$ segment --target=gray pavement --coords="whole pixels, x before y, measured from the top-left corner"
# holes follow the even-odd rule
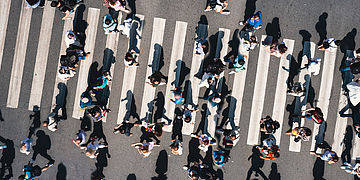
[[[136,76],[134,92],[137,111],[140,115],[142,101],[146,64],[149,54],[153,22],[154,17],[166,18],[166,25],[163,44],[165,65],[161,71],[168,72],[176,21],[183,21],[188,23],[186,35],[183,59],[187,67],[191,66],[192,54],[196,27],[201,15],[206,15],[209,26],[209,36],[216,34],[219,28],[227,28],[231,30],[230,40],[235,30],[241,28],[237,23],[244,18],[246,3],[249,12],[261,10],[263,14],[263,28],[256,32],[258,37],[266,34],[267,25],[278,16],[281,33],[280,41],[284,38],[296,40],[293,54],[296,60],[302,48],[302,37],[298,31],[305,30],[311,34],[310,41],[318,43],[320,37],[316,29],[319,17],[323,12],[327,12],[326,25],[327,37],[342,39],[354,28],[359,29],[360,20],[356,16],[360,6],[357,0],[340,1],[334,0],[321,0],[317,1],[307,0],[298,1],[260,0],[233,0],[229,2],[230,15],[226,16],[210,12],[203,12],[205,0],[192,0],[174,1],[154,0],[150,1],[142,0],[135,1],[129,0],[129,4],[136,3],[136,13],[145,15],[145,23],[142,35],[140,62]],[[157,176],[156,169],[164,167],[168,180],[187,179],[186,171],[181,168],[187,163],[190,136],[184,136],[184,152],[182,156],[173,156],[168,146],[170,142],[170,133],[164,133],[161,139],[161,147],[155,147],[149,158],[142,158],[130,144],[138,141],[141,133],[138,127],[131,129],[135,136],[129,137],[111,133],[116,123],[122,83],[127,77],[122,77],[124,66],[122,62],[127,48],[127,40],[125,36],[120,36],[112,85],[109,107],[112,111],[103,125],[104,131],[109,143],[109,152],[111,156],[107,161],[104,171],[107,180],[124,180],[136,176],[136,179],[145,180]],[[1,111],[4,121],[0,123],[0,136],[13,140],[15,149],[15,157],[13,165],[14,179],[20,175],[23,167],[32,157],[19,153],[20,141],[26,137],[31,123],[29,116],[32,112],[27,110],[31,87],[33,73],[41,24],[42,9],[33,9],[23,78],[19,104],[19,108],[13,109],[6,107],[12,63],[18,28],[18,23],[22,1],[12,1],[6,37],[3,59],[0,72],[0,93],[0,103]],[[76,74],[68,83],[67,107],[68,119],[60,123],[58,131],[52,132],[40,126],[51,139],[51,149],[47,152],[56,161],[54,166],[42,174],[40,179],[90,179],[90,174],[96,169],[95,164],[96,160],[90,159],[72,143],[76,133],[80,127],[80,121],[71,117],[74,102],[78,78]],[[285,112],[280,149],[282,154],[279,159],[258,164],[265,175],[271,179],[277,179],[275,171],[279,172],[282,179],[296,179],[307,180],[319,178],[334,180],[355,178],[340,169],[341,162],[331,165],[318,160],[313,156],[309,155],[310,142],[303,142],[300,153],[288,152],[289,138],[284,133],[288,130],[287,119],[289,112]],[[250,57],[247,68],[245,93],[243,99],[243,105],[240,118],[240,141],[231,152],[231,160],[221,168],[225,179],[230,180],[246,179],[252,161],[248,159],[252,152],[252,147],[246,144],[257,64],[262,62],[258,59],[259,47],[250,52]],[[50,111],[63,27],[62,14],[56,10],[52,33],[43,94],[41,100],[41,121],[45,120]],[[332,144],[337,112],[341,85],[341,74],[338,69],[344,54],[338,48],[329,108],[328,123],[325,139]],[[85,0],[86,7],[100,8],[100,20],[97,30],[96,44],[93,59],[98,62],[101,68],[106,39],[102,27],[102,16],[107,13],[107,9],[102,6],[102,1]],[[271,57],[264,107],[263,116],[271,114],[273,109],[273,102],[277,80],[279,59]],[[313,77],[311,82],[315,92],[315,101],[318,97],[321,79],[321,74]],[[359,42],[359,36],[355,36],[346,49],[355,50],[359,48],[355,42]],[[48,162],[39,155],[35,164],[44,165]],[[229,89],[232,89],[232,76],[227,76]],[[195,129],[201,119],[200,111],[197,116]],[[294,98],[287,96],[287,104],[291,104]],[[315,56],[323,59],[323,55],[317,50]],[[158,87],[157,92],[165,92],[165,87]],[[253,172],[251,179],[263,179],[260,177],[255,177]],[[87,15],[87,8],[83,14],[86,21]],[[348,124],[352,126],[352,121],[349,117]],[[166,150],[166,156],[159,151]],[[205,101],[199,100],[200,107]],[[253,2],[256,7],[250,7]],[[201,95],[205,92],[201,90]]]

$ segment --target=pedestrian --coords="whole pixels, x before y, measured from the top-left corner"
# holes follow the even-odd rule
[[[318,49],[321,50],[326,50],[330,52],[332,52],[338,47],[336,46],[340,46],[341,42],[340,40],[335,40],[335,38],[329,38],[325,40],[324,40],[321,45],[318,46]]]
[[[195,112],[199,111],[200,110],[195,107],[192,108],[194,109],[189,109],[187,105],[184,105],[183,108],[183,114],[182,119],[184,122],[194,124],[194,122],[192,122],[192,113]]]
[[[158,122],[154,123],[151,124],[147,123],[144,125],[145,129],[146,132],[154,134],[157,137],[161,137],[163,132],[162,128],[165,126],[168,126],[168,124],[165,124],[165,122],[156,123]]]
[[[255,146],[264,154],[259,156],[261,157],[259,158],[266,160],[274,160],[278,158],[279,158],[280,155],[279,152],[280,151],[278,146],[276,144],[276,140],[272,135],[262,141],[263,145],[261,146]]]
[[[312,73],[314,76],[319,74],[320,70],[320,64],[321,60],[320,58],[316,58],[310,59],[309,57],[309,63],[308,61],[307,70],[310,72],[308,73]]]
[[[130,37],[130,33],[131,27],[133,20],[130,16],[129,18],[125,19],[121,25],[119,26],[119,30],[123,36],[124,35],[127,36],[128,39]]]
[[[208,151],[208,147],[211,145],[212,147],[212,145],[216,145],[216,141],[213,137],[206,135],[208,134],[203,134],[199,136],[195,134],[191,134],[191,137],[196,138],[200,140],[200,145],[197,147],[204,152],[207,152]]]
[[[184,166],[183,169],[184,169],[188,172],[188,176],[192,179],[194,180],[198,180],[200,177],[200,164],[197,162],[191,162],[189,166]]]
[[[262,15],[261,11],[259,11],[255,13],[250,19],[238,22],[240,23],[238,24],[244,26],[246,31],[254,31],[259,29],[263,26],[261,25],[262,23]]]
[[[209,88],[215,81],[215,76],[211,73],[204,72],[204,73],[201,80],[199,84],[199,87],[204,87]]]
[[[215,132],[222,133],[224,137],[223,138],[223,144],[225,148],[223,149],[227,150],[231,150],[233,148],[234,144],[235,141],[239,139],[240,135],[239,134],[239,129],[241,129],[237,126],[233,129],[229,129],[217,128]]]
[[[292,115],[295,117],[299,117],[311,120],[313,120],[315,123],[320,124],[324,121],[323,114],[320,108],[318,107],[314,107],[316,108],[310,108],[306,110],[302,110],[301,112],[306,114],[304,115]]]
[[[50,131],[54,132],[58,129],[57,125],[60,120],[60,119],[54,109],[49,115],[48,114],[47,120],[44,121],[42,125],[43,127],[47,127]]]
[[[269,45],[265,45],[266,50],[271,54],[269,55],[273,55],[279,58],[280,57],[284,54],[285,54],[288,48],[286,46],[284,42],[280,43],[276,43]]]
[[[215,165],[221,168],[230,158],[230,156],[222,150],[217,150],[219,151],[213,151],[213,160]]]
[[[118,14],[120,10],[121,11],[125,13],[130,13],[130,11],[127,7],[126,9],[126,1],[124,0],[108,0],[109,7],[114,11],[116,11],[112,13]]]
[[[230,14],[230,12],[231,11],[227,10],[228,4],[227,0],[207,0],[207,2],[206,7],[204,11],[206,12],[211,10],[215,10],[218,14],[219,13],[226,15]]]
[[[214,58],[212,62],[211,60],[207,66],[206,65],[205,72],[212,73],[217,79],[221,73],[225,70],[225,65],[223,63],[220,58]]]
[[[270,116],[266,116],[266,117],[261,119],[260,122],[260,131],[265,133],[266,134],[274,134],[276,131],[280,126],[279,122],[275,120],[273,120]]]
[[[83,46],[80,42],[80,41],[72,30],[68,30],[65,35],[64,41],[65,39],[66,48],[69,48],[70,46],[70,45],[78,47],[83,47]]]
[[[51,7],[55,7],[59,9],[61,12],[65,13],[65,15],[62,19],[62,20],[66,20],[71,13],[73,13],[74,9],[77,4],[81,2],[82,1],[76,0],[58,0],[56,1],[52,1],[51,3]]]
[[[139,55],[139,53],[136,53],[136,52],[132,50],[133,51],[128,51],[125,56],[124,60],[125,68],[132,67],[138,67],[139,65],[139,64],[136,60]]]
[[[118,125],[115,128],[114,126],[114,131],[113,131],[116,135],[116,133],[125,134],[127,136],[131,136],[134,134],[130,132],[132,127],[141,125],[141,121],[140,123],[138,122],[134,123],[130,123],[126,121],[124,121]]]
[[[117,20],[113,19],[111,15],[110,14],[106,14],[104,17],[103,23],[103,27],[105,34],[108,34],[114,32],[118,32],[117,27]]]
[[[74,76],[76,73],[77,72],[73,70],[66,66],[60,66],[58,72],[58,78],[64,81],[68,80],[73,77],[74,77]]]
[[[287,91],[287,95],[291,95],[296,97],[300,97],[305,95],[306,91],[306,87],[305,89],[304,84],[301,84],[301,82],[297,82]]]
[[[290,135],[294,137],[294,141],[297,142],[299,142],[301,140],[305,141],[309,141],[312,131],[309,128],[305,127],[297,127],[291,130],[286,132],[287,135]]]
[[[26,9],[33,8],[42,7],[41,5],[40,7],[41,1],[42,0],[25,0],[26,7],[24,8]]]
[[[30,154],[30,149],[32,145],[32,138],[25,138],[25,139],[21,141],[21,143],[20,152],[25,154],[28,155]]]
[[[148,142],[144,143],[138,142],[140,143],[135,143],[130,145],[138,149],[138,152],[142,155],[144,156],[142,157],[147,157],[151,154],[151,150],[156,146],[161,146],[157,144],[156,144],[153,142]]]
[[[182,88],[180,87],[176,87],[178,88],[174,88],[174,89],[170,91],[174,94],[174,98],[172,99],[170,99],[170,101],[176,104],[182,103],[184,100],[184,98],[182,96]]]
[[[53,165],[55,161],[47,152],[51,147],[51,143],[50,138],[48,135],[46,135],[44,131],[40,130],[38,130],[36,134],[37,137],[36,144],[33,148],[34,152],[30,161],[30,163],[36,162],[35,161],[38,154],[39,154],[49,161],[47,165],[47,166],[51,166]]]
[[[213,93],[206,98],[211,105],[213,107],[218,106],[216,105],[220,104],[221,100],[220,95],[221,97],[221,93],[219,93],[215,91],[213,91]]]
[[[235,69],[232,71],[228,73],[231,74],[232,74],[240,72],[241,70],[245,70],[245,65],[247,57],[248,56],[241,55],[243,54],[238,54],[235,59],[233,55],[228,58],[230,59],[225,59],[224,61],[231,64],[231,66]]]
[[[86,148],[85,155],[90,158],[93,159],[97,157],[99,153],[99,149],[104,148],[108,147],[106,146],[108,145],[104,142],[99,141],[99,142],[95,139],[97,138],[92,138],[92,140],[88,144]]]
[[[110,111],[110,109],[104,109],[97,105],[87,111],[88,115],[92,118],[95,123],[100,121],[104,118],[108,111],[109,113]]]
[[[257,46],[258,46],[259,43],[255,34],[254,34],[250,36],[248,40],[244,39],[242,49],[244,51],[248,51],[252,50]],[[249,31],[248,33],[250,33]]]
[[[313,151],[310,152],[311,155],[316,155],[314,156],[320,157],[321,160],[326,161],[329,163],[327,164],[332,164],[337,162],[338,161],[338,157],[336,153],[337,152],[332,151],[329,149],[325,149],[325,151],[321,154],[317,153]]]
[[[197,55],[203,56],[208,52],[209,44],[207,40],[202,37],[200,39],[196,40],[196,44],[195,53]]]
[[[104,72],[102,76],[97,78],[96,82],[96,86],[92,88],[95,90],[102,89],[106,87],[109,81],[111,81],[112,78],[110,74],[108,73],[110,72]]]
[[[77,136],[78,137],[74,140],[73,141],[73,142],[76,146],[80,148],[81,146],[82,145],[86,143],[86,132],[82,129],[76,134]]]
[[[145,82],[147,83],[154,87],[156,87],[160,85],[163,85],[167,83],[167,78],[159,71],[157,71],[150,76],[148,78],[150,82]]]
[[[42,168],[39,168],[41,167],[37,165],[33,166],[33,165],[34,164],[29,162],[28,164],[24,166],[23,172],[25,173],[24,175],[20,175],[18,178],[18,180],[32,180],[36,177],[39,177],[42,173],[43,172],[49,169],[54,164],[48,164]]]
[[[80,106],[82,110],[84,110],[89,108],[93,106],[94,104],[95,106],[95,101],[94,103],[91,95],[93,93],[88,92],[93,90],[87,90],[81,94],[80,101]]]
[[[182,155],[183,151],[182,142],[178,139],[172,139],[171,142],[172,142],[169,147],[170,147],[172,154],[177,155]]]
[[[342,169],[346,170],[344,171],[350,174],[355,175],[359,178],[360,178],[360,163],[354,163],[356,164],[345,162],[344,161],[344,165],[341,166],[341,170]]]

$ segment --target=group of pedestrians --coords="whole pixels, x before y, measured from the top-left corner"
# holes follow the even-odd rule
[[[230,70],[229,74],[237,73],[246,69],[247,56],[242,53],[252,50],[260,45],[264,46],[267,52],[276,57],[283,57],[288,49],[284,42],[278,42],[260,43],[256,35],[256,31],[262,28],[262,12],[258,11],[248,19],[240,21],[239,25],[243,27],[239,33],[242,43],[241,50],[235,54],[224,57],[216,57],[206,62],[201,72],[199,87],[206,87],[207,91],[203,98],[212,107],[208,108],[220,107],[226,95],[217,88],[221,77],[226,69],[225,63],[229,63]],[[183,123],[195,124],[192,114],[200,109],[195,105],[190,106],[183,97],[183,87],[173,87],[173,99],[167,99],[176,105],[182,105],[179,113],[175,113],[175,118],[166,122],[146,121],[139,119],[132,124],[128,118],[114,127],[114,133],[119,133],[128,136],[133,136],[130,128],[139,127],[142,134],[138,142],[131,144],[144,158],[149,157],[154,147],[160,146],[160,138],[163,133],[163,127],[173,125],[169,148],[173,155],[181,156],[183,152],[183,144],[182,129]],[[102,121],[110,111],[102,100],[98,99],[112,78],[109,70],[103,70],[88,86],[81,95],[79,105],[85,112],[83,119],[89,118],[93,125],[93,131],[88,138],[85,127],[81,127],[73,141],[78,148],[84,150],[87,157],[94,159],[98,157],[100,149],[105,149],[109,146],[102,129]],[[192,140],[199,142],[197,148],[204,153],[211,151],[213,164],[220,168],[229,161],[231,150],[239,139],[239,127],[233,126],[229,129],[221,126],[216,126],[216,133],[223,135],[221,143],[205,131],[200,135],[196,132],[191,134]],[[50,148],[45,142],[50,139],[41,129],[35,134],[38,138],[34,147],[32,137],[34,130],[30,128],[29,136],[21,141],[20,152],[29,155],[32,147],[34,151],[31,160],[23,169],[24,173],[18,179],[31,179],[40,176],[42,172],[53,166],[55,161],[46,153]],[[71,79],[75,74],[80,62],[86,60],[90,53],[84,51],[84,44],[81,40],[82,33],[68,29],[65,35],[66,53],[60,57],[60,65],[56,76],[63,81]],[[135,15],[128,18],[121,24],[117,23],[119,12],[128,13],[132,12],[126,7],[126,0],[104,0],[104,5],[109,9],[109,13],[104,16],[103,23],[103,28],[106,35],[120,32],[128,38],[130,42],[134,42],[132,38],[140,37],[137,31],[138,25]],[[326,122],[320,107],[313,107],[291,117],[311,120],[320,126],[316,141],[315,150],[310,153],[331,164],[338,162],[338,156],[324,140]],[[280,150],[274,135],[280,127],[280,123],[268,116],[260,120],[261,144],[254,146],[261,151],[259,158],[266,160],[277,160],[280,156]],[[217,175],[210,165],[198,160],[190,161],[184,168],[191,179],[218,179]],[[62,20],[66,20],[79,4],[83,2],[82,0],[58,0],[51,2],[51,6],[56,8],[65,14]],[[209,44],[206,33],[198,26],[197,33],[195,55],[203,57],[209,52]],[[304,141],[309,141],[312,132],[309,127],[301,126],[299,122],[299,127],[292,127],[285,134],[292,136],[295,142]],[[355,96],[354,92],[360,89],[360,78],[354,78],[354,80],[346,85],[345,94],[349,97],[352,107],[358,111],[359,100]],[[138,56],[140,52],[136,46],[130,43],[129,48],[125,53],[124,62],[126,68],[139,66]],[[214,10],[218,13],[229,15],[228,0],[207,0],[205,11]],[[148,78],[146,83],[155,88],[168,83],[166,77],[157,68]],[[58,111],[63,105],[58,104],[43,124],[51,131],[57,131],[57,122],[61,119],[58,115]],[[298,98],[306,96],[308,90],[305,84],[297,83],[288,85],[287,93]],[[341,71],[346,72],[350,71],[355,74],[360,73],[360,57],[347,57],[348,65],[342,67]],[[333,38],[327,38],[317,49],[333,52],[342,42]],[[319,74],[321,60],[317,58],[313,59],[309,58],[306,69],[315,76]],[[343,162],[342,169],[349,173],[360,176],[360,163]],[[36,8],[44,6],[41,0],[25,0],[26,8]],[[33,164],[38,153],[50,161],[43,167]],[[353,112],[354,127],[360,138],[360,123],[359,116]],[[38,118],[40,110],[34,107],[34,117]],[[102,168],[97,168],[100,174],[97,178],[103,180]],[[317,148],[324,149],[322,153],[317,153]],[[211,150],[217,145],[217,150]]]

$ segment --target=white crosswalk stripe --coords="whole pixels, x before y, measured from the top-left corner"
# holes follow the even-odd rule
[[[276,140],[277,145],[279,145],[281,140],[281,133],[282,127],[286,104],[286,96],[287,86],[286,81],[289,73],[287,72],[283,69],[284,67],[288,69],[290,69],[290,64],[294,47],[294,40],[284,39],[283,41],[288,48],[288,49],[284,55],[280,58],[280,61],[278,71],[278,76],[277,83],[273,108],[272,118],[278,121],[280,125],[280,127],[276,132],[274,135],[277,141]]]
[[[3,54],[5,42],[6,32],[8,22],[9,14],[10,10],[11,2],[10,0],[2,0],[4,1],[0,1],[0,25],[1,23],[0,30],[0,70],[1,68],[2,61],[3,57]]]
[[[52,2],[46,1],[45,7],[43,12],[42,23],[39,37],[39,42],[37,50],[36,60],[34,69],[33,78],[30,97],[29,102],[28,110],[32,110],[33,106],[37,105],[37,106],[41,107],[41,99],[43,91],[44,85],[45,76],[47,64],[49,50],[51,37],[52,33],[53,23],[55,13],[55,9],[49,5]]]
[[[251,111],[249,128],[247,140],[247,144],[250,145],[254,145],[258,144],[259,137],[260,123],[261,118],[263,110],[264,101],[265,97],[265,93],[267,81],[268,71],[270,59],[270,54],[269,52],[265,50],[265,46],[260,44],[260,48],[258,62],[255,84],[254,89],[254,93],[252,103]],[[272,37],[263,35],[261,39],[262,44],[267,38],[267,42],[272,42]]]
[[[240,122],[249,121],[247,140],[247,145],[255,145],[259,144],[260,127],[259,122],[263,115],[263,111],[267,86],[268,74],[272,73],[269,69],[270,53],[265,50],[265,46],[260,45],[256,75],[252,103],[250,119],[240,119],[242,111],[245,92],[246,75],[248,68],[228,77],[233,79],[233,84],[229,86],[231,90],[231,97],[229,103],[229,116],[231,123],[226,124],[228,129],[233,126],[240,126]],[[32,83],[28,107],[29,111],[36,105],[41,106],[41,100],[46,87],[44,87],[51,38],[56,9],[50,7],[47,1],[43,13]],[[26,9],[22,8],[20,13],[19,28],[16,41],[7,102],[7,108],[18,108],[21,87],[21,83],[24,70],[26,50],[29,37],[32,9]],[[173,99],[172,89],[179,86],[180,73],[186,45],[185,41],[188,23],[181,21],[176,21],[175,28],[173,35],[170,60],[169,64],[164,65],[168,68],[168,81],[164,95],[165,103],[164,107],[165,113],[161,120],[167,122],[163,117],[173,118],[176,105],[168,100]],[[155,64],[162,52],[162,47],[164,39],[166,19],[154,17],[148,62],[140,62],[140,66],[147,66],[155,62],[153,67],[147,67],[139,118],[149,120],[153,119],[153,108],[156,88],[145,83],[153,72]],[[79,107],[80,96],[87,88],[89,69],[93,61],[93,52],[97,45],[98,22],[101,22],[100,9],[90,8],[88,9],[85,52],[92,52],[88,58],[80,63],[78,74],[78,81],[76,85],[76,90],[72,116],[77,119],[83,116],[84,111]],[[281,144],[281,138],[286,134],[281,134],[284,122],[286,102],[287,78],[289,73],[285,69],[289,69],[292,56],[294,51],[295,41],[290,39],[283,39],[288,48],[287,52],[280,58],[276,84],[269,87],[276,87],[272,115],[273,119],[279,121],[281,126],[274,135],[277,140],[277,144]],[[331,52],[325,50],[322,68],[318,101],[317,106],[322,109],[325,121],[331,119],[329,110],[337,55],[336,50]],[[125,68],[123,78],[119,104],[112,108],[119,109],[117,117],[117,124],[129,118],[134,96],[135,81],[143,79],[136,78],[137,68]],[[199,98],[199,79],[195,77],[201,68],[204,57],[195,54],[196,41],[195,42],[190,70],[189,79],[191,92],[186,99],[191,99],[191,104],[198,104]],[[342,117],[337,113],[335,124],[327,124],[335,127],[332,144],[332,148],[339,155],[343,150],[343,138],[346,130],[348,118]],[[3,57],[4,45],[11,1],[0,1],[0,28],[0,68]],[[228,52],[230,29],[219,28],[215,57],[222,59]],[[301,110],[306,109],[307,103],[308,91],[311,75],[306,69],[302,69],[299,75],[299,81],[306,84],[307,92],[305,96],[296,99],[294,114],[301,114]],[[207,102],[209,112],[205,124],[205,128],[208,134],[214,137],[220,115],[216,107],[213,107]],[[119,43],[120,32],[107,35],[105,47],[113,51],[113,55],[121,63],[123,54],[117,51]],[[301,67],[305,67],[309,58],[315,58],[316,44],[308,41],[304,43],[304,48]],[[65,33],[73,28],[73,21],[71,19],[64,22],[60,52],[60,56],[66,54],[66,47],[64,39]],[[360,156],[360,139],[355,135],[352,154],[352,160]],[[56,97],[59,92],[58,83],[67,83],[56,76],[52,101],[52,106],[56,105]],[[343,110],[348,104],[347,98],[341,90],[338,105],[338,111]],[[294,138],[290,137],[289,151],[296,152],[301,152],[301,142],[294,143]],[[140,20],[136,30],[141,38],[144,26],[145,17],[141,15],[136,15]],[[184,123],[183,134],[188,135],[193,132],[195,124]],[[315,146],[315,137],[319,130],[319,125],[315,124],[312,132],[311,151]],[[243,40],[240,40],[239,53],[247,57],[246,64],[250,59],[248,51],[242,51]],[[301,124],[294,123],[293,128],[314,123],[301,118]],[[217,89],[221,91],[224,80],[224,73],[221,73]],[[199,24],[197,28],[208,30],[209,25]],[[263,35],[261,41],[272,41],[271,37]],[[114,71],[119,71],[113,64],[110,69],[110,74],[114,74]],[[194,121],[200,119],[198,113],[192,112]],[[141,39],[136,38],[136,47],[140,49]],[[172,126],[164,127],[164,131],[172,132]],[[348,114],[349,110],[345,110],[343,114]],[[117,92],[111,92],[117,97]],[[112,82],[109,82],[109,90]],[[333,132],[325,132],[329,135]],[[73,13],[69,18],[73,18]],[[106,117],[102,120],[106,122]],[[56,72],[58,71],[59,63]]]
[[[297,115],[301,114],[301,110],[305,110],[306,108],[308,94],[309,90],[309,86],[311,74],[306,70],[308,69],[302,69],[299,76],[299,81],[301,84],[305,84],[306,90],[306,95],[302,97],[296,97],[295,109],[294,114]],[[316,46],[314,42],[305,41],[304,44],[303,54],[301,64],[301,68],[305,67],[306,63],[308,62],[308,58],[314,58],[315,50]],[[294,137],[290,135],[290,140],[289,151],[298,152],[300,152],[301,148],[301,141],[297,142],[294,141]],[[298,127],[303,127],[305,123],[305,119],[303,117],[300,121],[300,126],[298,121],[294,121],[292,126],[293,128]]]
[[[20,95],[21,86],[26,55],[27,46],[28,42],[30,27],[30,23],[32,15],[32,8],[27,9],[22,7],[24,7],[24,2],[23,0],[20,16],[16,42],[14,55],[12,68],[11,75],[10,83],[9,87],[7,103],[7,107],[12,108],[17,108],[18,106]]]
[[[121,92],[119,109],[118,113],[117,124],[119,124],[125,120],[128,120],[130,115],[131,111],[135,110],[130,108],[132,108],[132,104],[134,100],[133,94],[136,77],[137,68],[133,67],[128,67],[130,68],[125,68],[123,77],[126,77],[126,81],[124,78],[123,82]],[[138,33],[140,37],[142,36],[142,32],[144,24],[144,16],[142,15],[136,15],[140,20],[139,24],[138,25]],[[137,38],[136,48],[140,49],[141,39],[142,38]],[[139,55],[138,59],[143,56]],[[129,40],[129,47],[130,45],[130,38]],[[144,63],[142,63],[142,65],[147,65]],[[134,22],[137,23],[139,22]]]
[[[78,81],[76,91],[72,117],[78,119],[83,116],[84,112],[79,105],[80,101],[81,94],[85,91],[88,85],[88,74],[93,58],[93,53],[91,53],[89,57],[84,61],[80,63],[80,69],[78,75]],[[88,27],[86,31],[87,36],[85,44],[86,44],[85,48],[85,52],[93,52],[95,47],[97,30],[99,20],[100,10],[100,9],[93,8],[89,8],[88,11],[88,15],[87,19]]]
[[[173,99],[173,93],[170,91],[175,88],[179,88],[179,82],[182,65],[183,52],[185,43],[186,32],[187,28],[187,22],[177,21],[175,27],[174,37],[171,55],[170,60],[168,78],[168,82],[166,86],[165,105],[164,104],[165,112],[165,116],[171,120],[173,119],[174,115],[175,105],[176,107],[175,103],[171,102],[170,99]],[[169,126],[162,128],[166,131],[170,132],[172,129],[172,125],[169,125]],[[167,122],[167,120],[163,118],[163,122]]]
[[[153,60],[155,61],[159,61],[159,59],[154,60],[156,59],[154,58],[160,58],[160,54],[162,50],[162,45],[165,28],[165,26],[166,20],[162,18],[154,18],[152,35],[150,47],[149,57],[148,62],[146,65],[150,65],[154,66],[154,64],[152,64]],[[153,102],[154,97],[156,88],[153,87],[145,83],[148,81],[147,77],[151,75],[153,73],[151,68],[148,67],[147,70],[144,83],[144,88],[143,92],[144,92],[142,101],[140,117],[147,119],[145,120],[151,119],[152,116]],[[153,54],[156,52],[158,54]]]
[[[330,101],[332,85],[334,73],[336,56],[336,49],[333,49],[335,50],[331,52],[329,51],[325,51],[322,70],[323,69],[320,88],[319,95],[318,103],[317,105],[322,111],[324,116],[324,120],[328,120],[328,109]],[[314,122],[314,126],[311,147],[311,151],[313,151],[315,147],[315,135],[318,134],[319,130],[319,125],[315,123]]]
[[[216,52],[215,54],[215,58],[221,58],[222,61],[224,61],[223,58],[228,52],[228,44],[230,36],[230,30],[228,29],[223,28],[219,28],[218,35]],[[212,137],[215,137],[216,126],[220,116],[218,111],[218,106],[213,107],[209,101],[208,100],[207,106],[209,115],[208,113],[206,120],[206,127],[203,129],[206,129],[208,134]],[[223,71],[220,75],[217,89],[218,93],[221,92],[224,77],[224,73]]]

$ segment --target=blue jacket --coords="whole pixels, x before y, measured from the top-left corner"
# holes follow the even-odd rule
[[[105,34],[107,34],[113,31],[115,31],[115,30],[117,26],[117,24],[111,16],[110,14],[106,14],[104,17],[103,24],[103,28],[105,32]],[[104,22],[108,19],[112,22],[108,25]]]
[[[259,10],[251,19],[249,19],[248,23],[252,26],[257,29],[262,23],[262,14]],[[259,15],[260,19],[259,17],[259,20],[256,20],[254,19],[255,15]]]

